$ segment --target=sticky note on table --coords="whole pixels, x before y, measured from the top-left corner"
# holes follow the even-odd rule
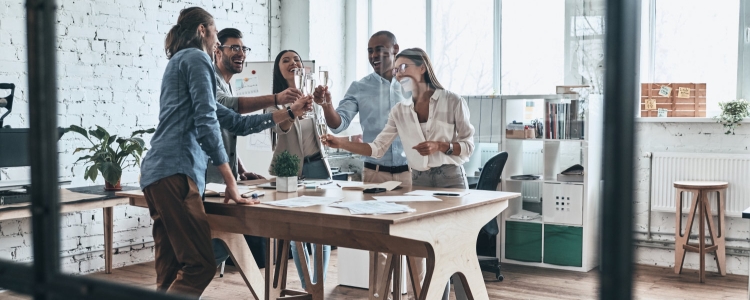
[[[679,87],[678,93],[677,97],[680,98],[689,98],[690,96],[690,89],[686,87]]]
[[[648,110],[655,110],[657,109],[656,100],[654,99],[646,99],[645,104],[645,109]]]
[[[661,86],[661,87],[658,94],[662,96],[669,96],[672,90],[673,89],[667,86]]]

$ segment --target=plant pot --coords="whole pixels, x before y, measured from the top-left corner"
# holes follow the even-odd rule
[[[122,189],[120,182],[120,180],[117,181],[116,185],[113,185],[108,182],[105,179],[105,191],[121,191]]]
[[[297,178],[296,176],[294,177],[277,177],[276,180],[276,188],[277,192],[296,192],[297,190]]]

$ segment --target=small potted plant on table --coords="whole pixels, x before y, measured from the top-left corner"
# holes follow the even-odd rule
[[[299,164],[300,160],[298,156],[291,154],[287,151],[284,151],[275,157],[272,164],[272,172],[277,176],[276,181],[276,190],[279,192],[297,192],[297,176],[299,169]]]
[[[74,124],[69,127],[64,129],[64,133],[70,132],[74,132],[83,136],[91,143],[91,147],[84,147],[76,148],[73,154],[86,150],[91,154],[80,157],[73,166],[82,161],[86,167],[84,174],[84,180],[90,179],[95,182],[100,172],[105,181],[105,190],[112,191],[122,190],[120,181],[123,169],[132,166],[140,166],[140,161],[143,153],[146,149],[144,140],[141,138],[143,134],[156,132],[154,128],[133,131],[129,138],[118,137],[117,135],[112,135],[105,129],[97,125],[95,130],[87,130]],[[133,161],[128,161],[127,158],[133,156]],[[116,143],[117,145],[116,149],[112,147]]]

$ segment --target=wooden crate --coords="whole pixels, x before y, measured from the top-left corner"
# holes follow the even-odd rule
[[[663,108],[668,110],[667,117],[706,117],[706,83],[642,83],[641,97],[640,101],[641,117],[657,117],[657,110],[646,110],[646,99],[655,99],[657,108]],[[688,97],[678,97],[680,87],[691,89]],[[663,85],[672,89],[669,95],[665,96],[659,95],[659,91]]]

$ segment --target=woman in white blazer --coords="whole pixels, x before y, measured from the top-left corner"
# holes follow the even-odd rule
[[[426,187],[463,188],[467,189],[468,185],[463,163],[467,162],[474,149],[473,137],[474,129],[470,122],[470,115],[467,103],[463,98],[443,88],[436,78],[428,56],[422,49],[412,48],[404,50],[396,55],[394,74],[400,85],[394,85],[404,96],[405,101],[399,103],[391,109],[387,123],[383,130],[372,143],[351,142],[344,138],[338,138],[331,135],[324,136],[323,143],[334,148],[341,148],[357,154],[380,158],[397,136],[401,138],[408,164],[412,170],[412,185]],[[466,299],[461,284],[456,284],[457,299]],[[442,299],[448,299],[449,284]],[[456,275],[453,282],[458,282]]]

